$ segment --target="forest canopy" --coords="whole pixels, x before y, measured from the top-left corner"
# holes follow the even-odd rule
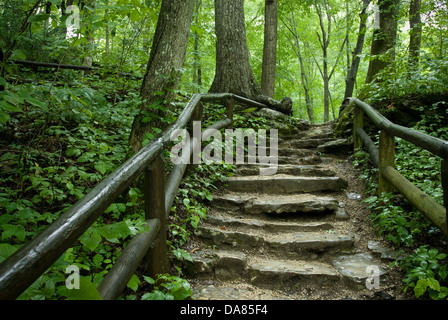
[[[338,109],[344,97],[347,76],[354,60],[361,59],[354,79],[352,96],[357,96],[363,88],[375,86],[367,76],[369,65],[372,60],[382,61],[387,67],[378,78],[387,82],[387,86],[380,86],[374,95],[391,95],[398,96],[411,93],[444,92],[447,80],[446,57],[447,44],[446,31],[448,22],[446,1],[424,1],[420,0],[404,1],[309,1],[286,0],[278,2],[277,51],[275,81],[275,99],[280,100],[287,95],[294,101],[294,114],[299,118],[316,121],[330,120],[338,117]],[[115,76],[115,91],[127,92],[131,81],[122,75],[132,75],[137,78],[144,76],[152,45],[162,1],[117,0],[73,1],[39,1],[15,0],[4,1],[0,4],[2,36],[0,42],[2,53],[2,72],[3,78],[15,75],[28,80],[21,65],[15,64],[15,60],[26,60],[64,64],[94,66],[96,74]],[[197,0],[191,22],[190,35],[184,64],[181,68],[182,78],[180,90],[187,93],[208,91],[215,77],[216,52],[215,13],[213,0]],[[261,84],[262,73],[265,0],[244,2],[245,23],[250,62],[256,81]],[[380,24],[387,19],[380,17],[380,12],[393,12],[392,20],[396,24],[391,26],[394,38],[384,52],[376,52],[371,50],[374,37],[381,36],[376,30],[391,28]],[[46,75],[48,81],[84,81],[83,74],[57,69]],[[4,100],[1,105],[2,119],[4,124],[12,107]],[[359,49],[357,41],[360,35],[364,37]],[[364,16],[364,28],[360,28],[360,20]]]

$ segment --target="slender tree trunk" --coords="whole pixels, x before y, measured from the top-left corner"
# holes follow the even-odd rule
[[[366,83],[371,83],[379,72],[390,65],[395,56],[394,51],[394,47],[396,40],[398,20],[398,16],[400,4],[400,0],[379,0],[379,16],[380,20],[379,24],[379,28],[374,31],[371,49],[371,55],[375,57],[370,61],[366,79]],[[382,56],[389,52],[390,55],[386,57]]]
[[[278,15],[278,0],[265,0],[265,17],[264,40],[263,58],[261,87],[264,94],[273,98],[275,93],[276,64],[277,48],[277,37]]]
[[[319,5],[316,6],[317,13],[319,17],[319,21],[322,34],[322,36],[319,35],[319,33],[317,34],[321,47],[323,55],[322,69],[321,72],[322,77],[324,86],[324,122],[329,122],[329,111],[330,95],[329,86],[328,65],[328,47],[330,42],[331,28],[331,18],[328,13],[326,14],[327,18],[327,31],[325,28],[323,18],[322,11]]]
[[[181,76],[180,70],[183,65],[186,53],[193,14],[196,0],[185,0],[181,1],[171,0],[163,0],[155,33],[152,48],[140,94],[141,98],[146,99],[145,104],[141,105],[141,112],[134,120],[131,133],[129,140],[129,144],[134,152],[138,151],[141,147],[146,133],[153,127],[164,129],[167,125],[163,120],[167,113],[166,109],[169,109],[170,101],[174,96],[174,90],[177,86]]]
[[[213,93],[226,92],[235,94],[255,100],[257,96],[262,94],[261,87],[257,83],[250,65],[248,48],[247,44],[245,27],[244,0],[215,0],[215,24],[217,40],[216,49],[216,68],[215,77],[209,92]]]
[[[352,62],[347,75],[346,82],[346,87],[344,96],[344,100],[349,97],[352,97],[353,93],[360,61],[360,56],[359,56],[362,52],[365,37],[367,16],[366,11],[369,5],[371,0],[363,0],[363,8],[360,14],[360,23],[357,41],[353,54],[352,58]]]
[[[409,58],[409,62],[410,70],[416,69],[418,66],[420,55],[421,36],[422,30],[420,11],[421,7],[421,0],[411,0],[409,12],[410,30]]]
[[[193,77],[193,83],[197,84],[200,89],[202,85],[202,72],[200,63],[199,46],[199,35],[195,30],[194,35],[194,50]],[[200,7],[202,3],[202,0],[197,0],[196,5],[196,13],[195,11],[196,18],[195,22],[198,24],[199,23],[199,19]]]
[[[297,28],[295,20],[293,11],[291,11],[291,17],[289,20],[290,26],[282,20],[283,23],[293,36],[295,48],[295,51],[299,60],[301,73],[301,80],[304,91],[305,97],[305,102],[308,116],[310,123],[314,123],[313,107],[313,103],[310,94],[309,84],[307,75],[305,71],[305,67],[303,62],[303,58],[301,53],[301,49],[300,42],[297,31]]]

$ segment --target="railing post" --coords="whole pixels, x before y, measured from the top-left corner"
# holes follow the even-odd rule
[[[225,99],[226,114],[227,118],[231,120],[231,123],[228,128],[231,129],[233,129],[233,124],[234,106],[234,99],[231,97]]]
[[[395,141],[394,136],[388,134],[385,130],[381,130],[379,140],[379,187],[378,185],[379,197],[383,193],[391,193],[394,189],[393,185],[384,177],[382,173],[382,169],[387,166],[394,167],[395,149]]]
[[[363,128],[363,117],[364,113],[362,109],[359,107],[355,105],[354,110],[353,131],[354,146],[354,150],[355,150],[362,147],[362,140],[360,136],[357,131],[358,128]]]
[[[153,245],[146,256],[146,264],[148,276],[154,278],[158,274],[165,274],[168,270],[166,234],[166,224],[165,201],[165,170],[164,161],[161,154],[154,161],[151,166],[145,170],[145,185],[144,189],[145,203],[145,219],[160,219],[160,230],[155,240]]]
[[[443,192],[443,204],[446,210],[446,223],[448,223],[448,160],[444,159],[441,162],[441,181]]]

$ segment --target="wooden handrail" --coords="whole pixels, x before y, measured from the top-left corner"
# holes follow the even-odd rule
[[[119,195],[123,192],[143,173],[148,174],[149,169],[170,141],[171,134],[178,129],[184,129],[188,125],[201,102],[224,101],[227,109],[227,119],[216,123],[213,128],[218,129],[233,125],[233,100],[258,107],[268,107],[264,104],[231,94],[195,94],[187,104],[175,123],[145,146],[138,152],[97,185],[86,195],[71,207],[43,231],[0,264],[0,299],[15,299],[24,291],[58,259],[99,217]],[[175,167],[169,177],[161,199],[156,201],[163,201],[163,213],[157,212],[157,218],[152,217],[150,211],[159,210],[158,207],[147,209],[146,218],[149,231],[134,237],[103,281],[99,288],[101,296],[106,299],[115,299],[122,291],[139,264],[156,239],[162,235],[161,239],[165,239],[164,225],[179,185],[186,169],[180,165]],[[153,201],[152,195],[145,191],[145,203]],[[163,258],[153,259],[155,263],[163,263]],[[129,264],[130,259],[135,262]],[[166,241],[160,245],[165,246]]]
[[[369,153],[375,166],[379,168],[379,184],[378,191],[379,195],[385,192],[391,192],[395,187],[411,203],[447,236],[448,234],[447,218],[448,194],[448,142],[413,129],[394,124],[382,115],[372,107],[366,103],[354,98],[348,98],[346,102],[349,107],[347,112],[354,108],[353,130],[354,146],[355,150],[365,145]],[[441,169],[442,185],[444,193],[444,207],[418,188],[394,169],[395,145],[394,140],[395,136],[399,137],[436,155],[442,158]],[[364,113],[381,130],[378,149],[374,144],[363,128],[364,118]]]

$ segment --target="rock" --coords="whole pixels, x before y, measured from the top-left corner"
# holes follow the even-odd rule
[[[346,211],[346,210],[340,207],[336,209],[335,214],[335,218],[339,220],[348,220],[350,218]]]
[[[351,149],[352,145],[348,143],[346,139],[337,139],[339,140],[335,140],[324,143],[324,144],[317,147],[317,151],[325,153],[339,154],[343,154],[348,153]]]
[[[281,112],[287,116],[292,115],[292,110],[293,102],[291,98],[290,97],[286,97],[281,101],[277,101],[268,96],[261,95],[256,98],[257,101],[266,105],[270,108]]]
[[[278,164],[277,170],[277,174],[281,174],[301,176],[334,176],[336,175],[334,171],[315,165],[305,165],[283,164]],[[245,165],[239,165],[237,169],[237,175],[258,175],[260,172],[260,168],[266,168],[266,165],[258,164],[249,164]]]
[[[356,193],[346,193],[347,198],[351,200],[355,200],[360,201],[362,198],[362,196]]]
[[[246,176],[244,177],[230,177],[226,179],[229,189],[233,191],[245,191],[274,194],[283,194],[303,192],[330,191],[339,191],[343,189],[347,186],[347,181],[339,177],[314,177],[280,176]]]
[[[215,275],[218,280],[225,281],[229,281],[238,279],[244,277],[247,259],[245,254],[243,252],[233,251],[215,251],[214,254],[219,258],[215,264]]]
[[[270,213],[275,213],[279,214],[284,213],[298,213],[313,212],[317,213],[334,211],[338,205],[338,201],[334,198],[326,196],[316,196],[311,194],[291,195],[280,195],[274,198],[270,197],[257,197],[253,194],[239,195],[230,194],[222,196],[215,196],[216,203],[221,207],[232,207],[236,206],[240,207],[242,212],[251,214]]]
[[[397,253],[382,246],[380,242],[376,241],[368,241],[368,249],[371,250],[374,255],[382,259],[383,260],[389,261],[393,261],[397,259],[397,258],[400,260],[404,258],[406,256],[402,255],[398,255],[397,257]]]
[[[335,258],[332,262],[333,266],[342,274],[348,285],[355,289],[361,289],[366,288],[366,279],[373,277],[371,270],[377,270],[379,278],[378,281],[381,281],[381,277],[386,274],[386,270],[383,266],[378,263],[374,261],[373,257],[369,254],[365,253],[361,253],[353,255],[346,255]]]
[[[317,285],[321,285],[324,283],[338,281],[340,278],[339,274],[332,268],[323,264],[318,264],[302,261],[296,261],[274,260],[255,263],[249,265],[250,280],[252,283],[271,282],[275,282],[277,288],[284,284],[292,284],[296,283],[300,285],[301,281],[308,280],[313,282]]]
[[[277,120],[287,122],[289,121],[289,117],[283,113],[279,111],[268,108],[261,108],[261,109],[255,112],[254,114],[260,116],[268,118],[273,120]]]

